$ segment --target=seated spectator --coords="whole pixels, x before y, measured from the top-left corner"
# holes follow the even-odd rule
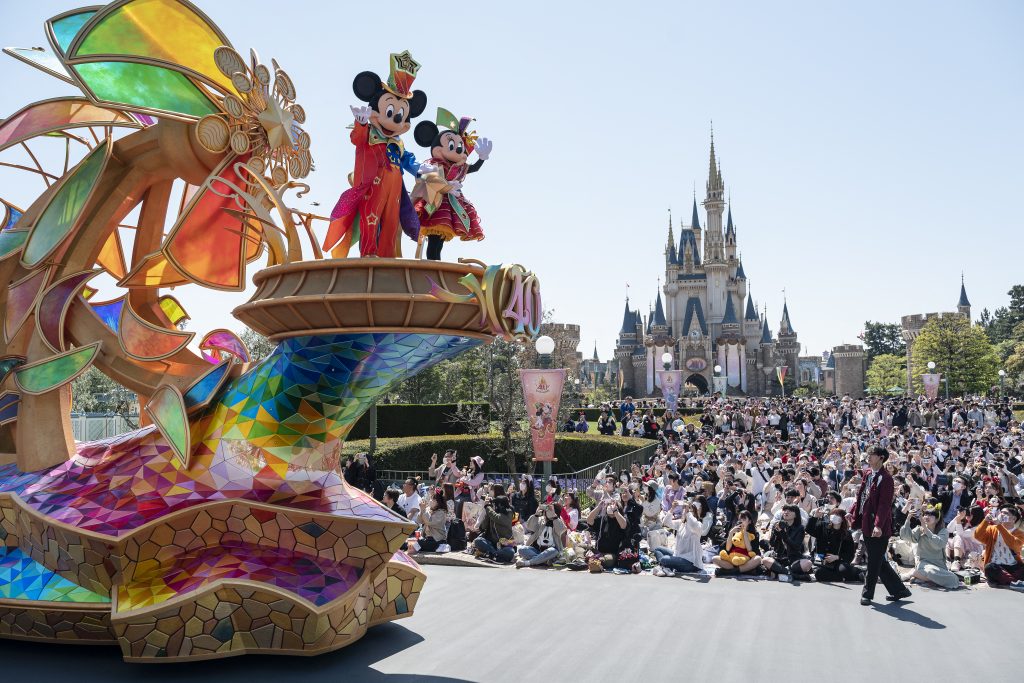
[[[1006,505],[998,510],[990,506],[986,511],[986,515],[976,528],[974,533],[975,539],[984,546],[983,554],[984,572],[989,585],[995,587],[1017,585],[1024,580],[1024,564],[1022,564],[1021,549],[1024,544],[1024,532],[1021,528],[1021,513],[1017,507]]]
[[[581,410],[579,414],[579,419],[575,426],[575,431],[579,433],[587,433],[589,430],[589,425],[586,419],[585,413]]]
[[[395,513],[404,517],[406,516],[404,508],[399,505],[398,501],[402,494],[400,490],[395,488],[387,488],[384,492],[382,499],[383,505]]]
[[[743,509],[738,515],[737,524],[727,535],[724,549],[712,561],[716,568],[716,576],[745,574],[755,571],[761,566],[762,559],[758,552],[759,542],[752,514]]]
[[[804,540],[805,528],[800,516],[800,509],[795,503],[788,503],[782,507],[780,519],[771,526],[768,544],[770,549],[765,553],[763,565],[767,571],[784,581],[799,579],[809,579],[814,566],[804,551]]]
[[[913,544],[915,553],[916,567],[902,576],[904,581],[915,580],[926,583],[933,583],[947,589],[955,589],[959,587],[959,578],[946,567],[945,550],[948,538],[948,530],[941,525],[941,513],[939,505],[924,507],[919,513],[917,507],[909,502],[906,508],[907,519],[900,531],[900,537],[903,541]],[[919,518],[920,522],[916,527],[912,527],[912,521]]]
[[[513,493],[511,497],[511,505],[514,512],[518,514],[520,520],[524,520],[533,515],[536,511],[538,505],[533,478],[528,475],[522,475],[518,486],[518,490]]]
[[[525,544],[518,547],[517,551],[519,558],[516,562],[516,569],[530,566],[549,565],[558,557],[565,546],[566,527],[561,518],[561,505],[557,503],[540,505],[535,515],[531,516],[524,526],[526,531]]]
[[[576,431],[576,426],[575,422],[571,416],[567,416],[566,420],[562,426],[562,431],[564,432],[571,433]]]
[[[641,502],[643,510],[643,516],[641,522],[641,528],[645,535],[651,530],[661,527],[662,502],[658,495],[658,490],[656,482],[650,481],[643,485],[640,491]]]
[[[814,574],[817,581],[826,582],[858,582],[862,580],[861,572],[852,564],[856,548],[844,511],[839,505],[839,495],[832,491],[828,503],[815,509],[810,516],[806,532],[816,541],[815,554],[819,562]]]
[[[628,522],[618,505],[619,496],[612,495],[602,498],[587,517],[587,523],[595,540],[595,550],[601,557],[601,561],[605,568],[613,568],[618,554],[625,544]]]
[[[420,514],[421,526],[418,540],[410,539],[408,552],[411,556],[417,552],[435,552],[441,544],[447,540],[447,508],[443,491],[436,488],[430,499],[424,498],[420,501]]]
[[[654,576],[670,576],[677,572],[691,573],[701,571],[703,567],[703,551],[700,540],[705,532],[700,516],[700,506],[696,503],[690,503],[679,526],[676,537],[675,548],[657,547],[653,551],[658,563],[654,570]]]
[[[579,523],[580,513],[581,512],[577,494],[571,491],[565,493],[562,499],[562,503],[561,514],[563,522],[569,531],[576,531]]]
[[[484,508],[484,516],[480,524],[480,534],[474,541],[475,550],[495,561],[503,563],[510,563],[514,559],[516,550],[513,534],[512,523],[513,511],[507,496],[501,495],[485,503]]]
[[[419,507],[421,498],[417,489],[417,483],[415,479],[409,478],[403,484],[403,491],[398,499],[398,504],[403,510],[403,514],[409,519],[414,522],[419,522]]]
[[[448,483],[453,484],[459,480],[463,473],[456,463],[456,451],[449,449],[444,452],[443,463],[439,468],[437,465],[437,454],[433,452],[428,470],[428,476],[434,479],[437,485],[442,485]]]
[[[601,435],[614,435],[616,430],[616,423],[614,417],[604,410],[598,420],[598,430]]]
[[[977,558],[979,562],[985,547],[974,538],[974,529],[984,516],[984,510],[979,506],[973,506],[969,509],[961,507],[954,517],[946,526],[950,536],[947,545],[947,557],[951,562],[950,569],[954,572],[962,571],[972,557]]]
[[[551,504],[559,501],[561,497],[561,487],[558,481],[557,477],[552,476],[548,481],[545,488],[545,493],[544,504]]]

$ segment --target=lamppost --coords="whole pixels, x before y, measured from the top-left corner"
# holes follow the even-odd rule
[[[945,399],[948,400],[949,398],[949,394],[948,375],[945,373],[943,373],[943,378],[945,390]],[[935,361],[930,361],[926,364],[930,372],[933,373],[937,367]]]
[[[722,366],[717,364],[713,367],[715,376],[714,379],[714,391],[719,393],[721,382],[720,374],[722,371]],[[725,393],[724,391],[721,392],[724,398]]]
[[[1000,399],[1004,398],[1004,384],[1006,372],[1003,368],[998,371],[1000,386]]]
[[[550,367],[551,357],[555,347],[555,342],[550,336],[544,335],[536,339],[535,344],[535,348],[538,354],[541,369],[546,369]]]
[[[548,369],[551,365],[551,355],[555,348],[555,342],[550,336],[544,335],[537,338],[535,342],[535,349],[538,354],[541,369]],[[545,481],[549,480],[552,473],[552,462],[546,459],[543,463],[543,468]],[[557,420],[557,414],[553,417]]]
[[[573,383],[574,387],[574,402],[579,406],[577,407],[583,408],[582,396],[580,392],[580,384],[581,382],[579,378],[575,378]]]
[[[661,356],[661,360],[663,365],[663,369],[667,371],[671,369],[671,365],[673,357],[671,353],[666,352]]]

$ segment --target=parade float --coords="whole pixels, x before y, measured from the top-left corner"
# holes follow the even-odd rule
[[[0,162],[10,149],[27,149],[35,164],[3,164],[40,177],[46,189],[35,200],[20,204],[0,190],[0,298],[3,314],[0,377],[0,637],[59,642],[118,643],[127,661],[175,661],[255,653],[318,654],[352,644],[371,626],[411,615],[426,576],[400,549],[415,526],[345,483],[338,469],[346,434],[375,398],[420,370],[498,337],[531,339],[537,332],[541,310],[537,278],[521,267],[381,257],[329,258],[316,235],[331,220],[288,208],[314,164],[293,79],[277,64],[238,50],[202,12],[184,0],[130,0],[65,12],[44,23],[50,48],[8,48],[4,52],[82,90],[82,96],[55,98],[23,106],[0,123]],[[71,382],[92,366],[139,396],[141,429],[91,444],[75,442],[70,424]],[[255,363],[237,334],[227,329],[188,331],[188,313],[171,288],[202,287],[226,297],[245,289],[250,270],[257,291],[232,311],[237,320],[277,343],[271,355]],[[36,144],[63,145],[59,168],[49,168],[31,152]],[[379,84],[401,100],[403,54],[392,55],[392,78]],[[429,166],[415,171],[437,191],[458,191]],[[108,277],[120,294],[101,298],[90,282]],[[356,207],[344,228],[373,225]],[[385,166],[404,164],[385,139]],[[414,238],[416,220],[401,229]]]

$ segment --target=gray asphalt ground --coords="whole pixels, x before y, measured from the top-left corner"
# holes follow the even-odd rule
[[[429,578],[413,617],[372,629],[361,641],[339,652],[313,658],[253,656],[189,664],[131,665],[121,662],[117,648],[42,645],[0,640],[0,680],[21,683],[105,681],[319,682],[496,681],[740,681],[744,683],[856,681],[860,683],[979,680],[988,683],[1024,680],[1024,594],[981,586],[950,593],[916,587],[911,602],[860,607],[859,586],[806,583],[795,585],[759,580],[664,578],[524,569],[487,569],[427,566]]]

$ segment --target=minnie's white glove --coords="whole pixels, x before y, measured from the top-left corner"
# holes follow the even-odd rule
[[[423,176],[431,173],[435,173],[439,171],[439,167],[429,162],[424,162],[419,165],[418,175]]]
[[[482,137],[478,139],[475,150],[480,160],[486,160],[488,159],[493,147],[493,143],[487,138]]]
[[[358,107],[352,106],[350,108],[356,122],[360,124],[367,124],[373,111],[371,107],[365,106]]]

